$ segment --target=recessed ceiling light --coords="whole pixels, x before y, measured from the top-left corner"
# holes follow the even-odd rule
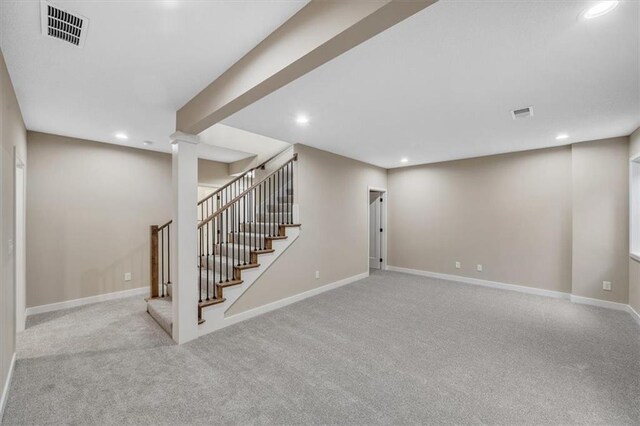
[[[408,158],[403,158],[399,161],[402,163],[406,163],[408,162]]]
[[[599,17],[608,13],[615,9],[618,5],[619,1],[602,1],[589,8],[585,13],[584,11],[583,17],[586,19],[590,19],[594,18]]]
[[[569,135],[565,133],[561,133],[556,136],[556,140],[563,140],[569,138]]]
[[[308,124],[309,122],[309,118],[305,115],[298,115],[296,118],[296,123],[300,124],[301,125]]]
[[[152,145],[154,143],[151,141],[145,141],[144,140],[143,145],[148,146]]]
[[[122,140],[128,140],[128,135],[122,132],[119,132],[115,134],[115,136],[116,138]]]
[[[177,7],[179,5],[179,1],[175,0],[164,0],[163,2],[162,0],[162,5],[168,9],[172,9]]]

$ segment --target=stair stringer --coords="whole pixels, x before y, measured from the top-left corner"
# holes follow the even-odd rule
[[[243,283],[239,285],[225,288],[224,293],[225,302],[204,308],[202,312],[202,317],[205,321],[198,325],[199,337],[239,322],[234,316],[230,317],[224,315],[231,307],[260,277],[298,238],[301,231],[300,227],[291,227],[286,229],[286,233],[287,239],[272,241],[272,247],[275,251],[272,253],[260,254],[258,258],[259,266],[258,268],[243,270],[242,275]]]

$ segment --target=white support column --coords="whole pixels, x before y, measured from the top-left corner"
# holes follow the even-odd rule
[[[197,306],[198,302],[197,249],[197,206],[198,162],[197,147],[200,137],[179,132],[175,132],[171,137],[172,151],[173,218],[172,228],[173,260],[173,269],[176,273],[172,290],[172,333],[174,341],[179,344],[185,343],[198,337],[198,327]]]

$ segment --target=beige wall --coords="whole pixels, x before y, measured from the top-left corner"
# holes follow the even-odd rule
[[[629,247],[629,138],[617,138],[576,144],[572,146],[573,204],[573,247],[572,294],[580,296],[628,304]],[[612,281],[612,291],[606,291],[602,289],[603,281]]]
[[[633,259],[629,258],[629,303],[636,311],[640,313],[640,262]],[[630,136],[630,158],[634,158],[640,155],[640,127]]]
[[[229,314],[235,314],[368,271],[367,225],[369,186],[386,187],[386,170],[377,167],[302,145],[294,145],[294,151],[300,154],[297,166],[297,197],[300,211],[301,235],[247,292],[243,294],[229,310]],[[320,271],[320,279],[315,279],[315,270]]]
[[[229,164],[201,159],[200,159],[198,161],[198,180],[200,185],[207,186],[220,187],[230,181],[233,177],[229,175]]]
[[[389,264],[395,266],[515,284],[565,292],[569,292],[571,284],[571,150],[567,147],[556,148],[389,170],[389,232],[388,236]],[[483,272],[476,272],[476,264],[483,264]],[[455,261],[461,261],[461,269],[455,269]]]
[[[628,295],[628,137],[582,143],[571,146],[389,170],[389,265],[514,284],[569,293],[580,296],[627,303]],[[604,280],[612,282],[612,291],[601,290]],[[483,264],[483,272],[476,271],[476,264]],[[461,269],[454,268],[456,260],[462,263]]]
[[[15,256],[11,247],[15,238],[15,224],[14,211],[15,205],[14,171],[15,167],[14,158],[14,151],[26,165],[26,132],[23,120],[2,52],[0,52],[0,166],[1,170],[0,179],[0,213],[1,217],[0,230],[0,393],[4,389],[15,347],[15,291],[14,274]]]
[[[145,286],[149,285],[149,226],[166,222],[171,216],[171,156],[166,154],[40,133],[29,132],[28,149],[30,160],[28,172],[29,188],[27,192],[27,307],[36,306]],[[204,183],[224,182],[223,176],[226,172],[226,164],[200,160],[198,169]],[[124,272],[132,272],[132,281],[124,281]]]

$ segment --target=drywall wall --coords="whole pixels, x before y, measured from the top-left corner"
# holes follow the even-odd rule
[[[463,276],[564,292],[571,292],[571,150],[567,147],[557,148],[463,160],[389,170],[388,237],[389,265],[406,268]],[[478,263],[484,266],[482,272],[476,271]],[[461,269],[455,269],[455,261],[461,262]]]
[[[572,199],[573,203],[572,256],[572,295],[574,295],[628,304],[629,248],[629,141],[627,137],[619,138],[580,143],[572,145]],[[603,290],[603,281],[612,282],[612,291]]]
[[[324,151],[298,144],[293,149],[299,156],[296,168],[296,195],[302,227],[300,236],[265,274],[237,300],[226,314],[232,315],[331,283],[368,272],[368,237],[367,220],[369,200],[368,186],[386,188],[386,170]],[[315,279],[315,271],[319,271],[321,278]]]
[[[623,303],[627,303],[629,291],[628,230],[628,175],[629,141],[627,137],[579,143],[569,146],[389,170],[389,264],[394,266],[488,280],[568,293],[578,296]],[[612,291],[603,290],[602,281],[612,281]],[[461,269],[455,267],[455,262],[461,262]],[[477,270],[478,263],[484,267],[482,271]]]
[[[166,222],[171,216],[171,158],[168,154],[34,132],[28,132],[28,152],[33,161],[28,169],[27,214],[27,306],[32,307],[145,286],[149,285],[149,226]],[[225,183],[226,164],[200,160],[198,169],[204,183]],[[132,272],[132,281],[124,281],[125,272]]]
[[[640,313],[640,262],[629,257],[629,304],[633,307],[636,312]],[[629,158],[631,159],[640,156],[640,127],[630,135],[630,141]]]
[[[220,187],[227,183],[232,178],[229,173],[229,165],[225,163],[215,162],[202,159],[198,159],[198,177],[199,185],[210,187]]]
[[[0,51],[0,165],[1,169],[0,178],[0,212],[1,216],[0,229],[0,393],[4,391],[4,387],[7,380],[15,348],[15,276],[14,272],[15,262],[14,248],[15,244],[15,188],[14,184],[15,154],[26,164],[27,160],[26,143],[26,131],[24,123],[2,52]],[[0,421],[2,415],[0,406]],[[4,395],[0,395],[1,400]]]

